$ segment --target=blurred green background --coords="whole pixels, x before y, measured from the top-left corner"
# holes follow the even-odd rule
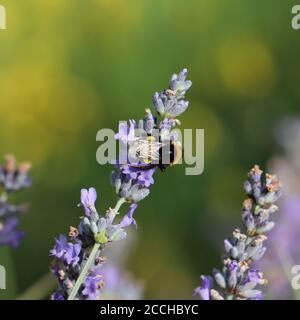
[[[32,160],[34,185],[14,198],[17,202],[31,201],[31,209],[22,219],[21,227],[28,233],[18,250],[0,248],[0,264],[7,266],[8,290],[0,292],[0,298],[15,298],[47,272],[50,260],[48,254],[57,234],[68,232],[68,225],[76,225],[83,210],[77,208],[80,187],[96,186],[99,194],[98,207],[103,213],[115,200],[109,182],[111,166],[98,166],[95,157],[98,144],[95,139],[96,133],[101,128],[117,129],[118,121],[142,117],[145,106],[151,106],[151,94],[166,87],[171,74],[187,66],[193,85],[187,96],[191,106],[181,118],[183,128],[205,128],[205,170],[201,176],[184,176],[184,166],[178,166],[157,175],[149,197],[140,204],[136,217],[139,225],[136,243],[128,259],[127,268],[139,279],[145,280],[145,298],[191,298],[193,289],[197,286],[200,273],[209,273],[213,265],[218,265],[224,236],[230,233],[231,226],[241,223],[239,214],[243,197],[242,183],[246,172],[255,162],[265,167],[269,158],[277,152],[273,137],[274,124],[284,115],[296,113],[299,109],[300,93],[300,32],[291,28],[291,8],[298,1],[276,0],[185,0],[0,0],[7,10],[7,31],[0,30],[0,155],[11,151],[20,160]]]

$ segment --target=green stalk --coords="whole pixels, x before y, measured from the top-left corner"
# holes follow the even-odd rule
[[[69,294],[68,300],[73,300],[75,299],[79,289],[84,281],[85,281],[87,275],[98,251],[100,249],[101,245],[100,243],[95,243],[90,254],[88,259],[83,268],[74,286],[71,291],[70,296]],[[119,210],[123,203],[127,202],[124,198],[120,198],[117,203],[114,209],[115,213],[117,214]]]
[[[68,300],[74,300],[77,294],[79,289],[84,281],[91,266],[94,261],[96,254],[99,249],[101,244],[99,243],[95,243],[89,257],[80,274],[68,298]]]
[[[120,198],[117,203],[114,209],[114,210],[116,213],[117,215],[119,212],[119,210],[121,207],[126,201],[126,199],[124,198]]]

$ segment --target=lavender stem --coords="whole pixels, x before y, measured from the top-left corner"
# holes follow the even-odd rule
[[[94,260],[98,250],[99,250],[101,244],[99,243],[95,243],[89,257],[80,274],[68,298],[68,300],[74,300],[77,294],[80,287],[84,281],[90,269],[91,265]]]
[[[85,280],[88,273],[92,264],[95,259],[97,253],[100,248],[101,244],[96,242],[93,247],[90,254],[88,259],[83,268],[74,286],[71,291],[70,296],[69,294],[68,300],[74,300],[77,294],[79,289]],[[122,205],[126,202],[125,198],[120,198],[117,202],[114,211],[117,214]]]

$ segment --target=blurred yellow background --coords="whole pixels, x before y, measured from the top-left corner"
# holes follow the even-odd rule
[[[198,285],[198,275],[210,271],[212,265],[217,264],[222,245],[222,238],[229,233],[232,224],[239,224],[239,213],[243,196],[242,183],[246,172],[255,162],[265,166],[268,158],[276,152],[273,137],[273,126],[283,115],[296,113],[299,109],[300,32],[291,28],[291,9],[295,1],[270,0],[261,1],[221,0],[84,0],[0,0],[7,10],[7,30],[0,30],[0,155],[11,152],[20,160],[31,160],[33,164],[33,187],[16,197],[16,201],[31,201],[31,209],[22,219],[21,227],[28,233],[16,251],[0,247],[0,264],[6,264],[9,278],[8,290],[0,293],[0,297],[16,297],[47,272],[50,260],[48,256],[56,235],[67,232],[68,226],[77,224],[82,211],[76,207],[81,187],[95,186],[99,193],[98,208],[103,212],[115,201],[109,182],[110,166],[99,166],[96,162],[96,132],[103,127],[117,129],[119,120],[142,117],[145,106],[151,106],[151,94],[166,87],[171,74],[187,66],[193,85],[187,96],[191,106],[181,118],[182,128],[205,128],[205,170],[202,176],[185,176],[183,167],[176,167],[156,175],[156,182],[149,197],[140,204],[136,217],[138,222],[137,241],[128,259],[127,267],[137,278],[145,280],[145,298],[191,298],[193,289]]]

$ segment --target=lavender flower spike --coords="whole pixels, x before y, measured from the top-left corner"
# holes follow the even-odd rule
[[[257,165],[252,168],[248,174],[248,179],[244,185],[247,197],[243,204],[242,214],[242,220],[245,233],[242,233],[240,229],[234,229],[232,236],[224,241],[225,254],[223,258],[223,266],[221,270],[213,269],[213,277],[201,276],[201,282],[199,287],[195,289],[195,294],[198,294],[204,300],[231,300],[235,299],[242,300],[259,300],[263,298],[262,290],[257,289],[257,285],[265,285],[267,281],[259,270],[253,269],[254,262],[262,258],[266,250],[263,244],[266,239],[265,233],[269,231],[274,227],[275,223],[270,220],[272,214],[278,210],[278,207],[274,204],[281,195],[281,183],[275,175],[266,174],[264,178],[262,176],[263,173]]]
[[[24,232],[16,229],[19,223],[19,216],[27,210],[28,206],[27,204],[16,205],[8,203],[9,194],[30,186],[31,182],[29,176],[29,172],[31,165],[29,162],[21,163],[18,165],[14,156],[12,155],[5,155],[5,164],[0,166],[0,185],[2,193],[0,195],[0,245],[9,245],[15,248],[19,246],[20,239],[24,236]]]
[[[153,97],[153,103],[159,115],[164,116],[168,118],[174,118],[178,116],[186,110],[188,106],[188,101],[185,101],[184,98],[186,91],[191,87],[192,83],[190,80],[186,80],[187,73],[187,69],[183,69],[179,74],[173,74],[170,81],[169,88],[160,93],[156,92]]]
[[[148,196],[150,192],[149,188],[154,182],[154,175],[160,168],[162,172],[166,167],[161,163],[152,163],[139,158],[134,164],[127,159],[124,163],[115,165],[114,171],[112,172],[111,181],[118,199],[116,206],[107,210],[105,215],[99,214],[95,206],[97,195],[95,188],[81,189],[80,200],[85,212],[77,228],[71,227],[68,240],[65,236],[60,236],[56,241],[54,248],[49,252],[54,258],[51,269],[53,274],[57,277],[58,283],[56,292],[52,295],[52,299],[59,300],[90,300],[99,299],[105,280],[103,276],[101,266],[106,259],[102,256],[102,251],[108,244],[124,239],[127,235],[125,229],[131,225],[138,226],[133,216],[139,202]],[[127,147],[127,142],[136,142],[135,129],[142,129],[155,140],[155,132],[163,133],[164,138],[169,137],[170,142],[179,144],[178,137],[171,133],[173,127],[180,124],[179,120],[175,118],[187,109],[188,102],[184,100],[184,95],[191,85],[191,81],[186,80],[187,70],[183,69],[178,75],[173,75],[170,81],[169,88],[155,94],[153,98],[154,106],[160,119],[152,115],[150,109],[146,109],[145,118],[139,121],[132,120],[121,123],[116,139]],[[129,203],[129,211],[119,219],[120,208],[125,203]]]
[[[82,189],[81,191],[81,195],[80,199],[81,201],[81,205],[84,207],[86,215],[89,216],[96,212],[95,206],[95,202],[97,198],[97,194],[95,188],[89,188],[88,190],[86,189]]]

